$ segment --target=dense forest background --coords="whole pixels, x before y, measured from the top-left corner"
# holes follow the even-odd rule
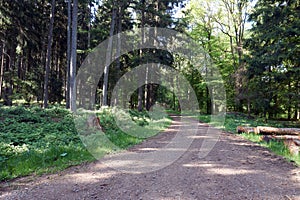
[[[227,96],[227,111],[236,111],[267,118],[300,120],[300,1],[296,0],[259,0],[255,1],[239,0],[192,0],[188,1],[178,0],[60,0],[0,0],[0,93],[1,105],[9,106],[16,105],[39,105],[47,108],[49,103],[63,105],[73,110],[76,93],[74,82],[78,69],[91,50],[108,37],[126,30],[133,30],[139,27],[158,27],[172,29],[187,34],[202,46],[210,56],[221,72],[225,84]],[[101,79],[98,85],[96,99],[99,106],[105,106],[109,104],[113,87],[121,76],[144,61],[162,63],[182,72],[189,81],[196,93],[202,113],[211,114],[211,103],[210,92],[198,71],[168,52],[146,49],[141,51],[134,51],[122,56],[113,63]],[[176,98],[172,92],[154,84],[149,84],[138,89],[131,99],[130,106],[139,110],[148,109],[156,102],[160,102],[172,109],[181,109]]]

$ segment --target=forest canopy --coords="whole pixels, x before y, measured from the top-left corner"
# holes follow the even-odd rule
[[[50,104],[57,104],[65,106],[74,111],[76,95],[76,74],[87,55],[100,43],[111,36],[123,32],[145,27],[156,27],[170,29],[188,35],[205,50],[221,73],[225,85],[226,93],[227,111],[236,111],[268,118],[300,120],[300,29],[300,0],[259,0],[255,1],[239,0],[188,0],[150,0],[144,1],[122,0],[0,0],[0,104],[5,106],[20,105],[39,105],[46,108]],[[133,51],[120,56],[107,68],[96,89],[96,103],[98,107],[105,106],[110,106],[111,95],[115,85],[122,76],[146,60],[167,65],[182,73],[190,83],[194,90],[198,100],[201,113],[210,114],[212,109],[211,92],[200,73],[189,62],[185,62],[182,58],[169,52],[152,49],[145,49],[138,51]],[[156,84],[147,84],[136,90],[128,103],[129,107],[140,111],[149,109],[157,102],[172,110],[180,110],[178,99],[173,92]]]

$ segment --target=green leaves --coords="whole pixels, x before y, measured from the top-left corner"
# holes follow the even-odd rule
[[[260,112],[269,113],[271,117],[275,117],[279,114],[290,119],[293,113],[297,112],[299,100],[295,97],[299,95],[299,75],[300,61],[299,57],[300,53],[298,46],[300,45],[300,32],[299,25],[300,21],[299,6],[299,2],[295,1],[283,2],[279,0],[273,1],[265,1],[259,0],[256,5],[254,11],[250,16],[250,19],[254,24],[251,30],[251,38],[246,41],[247,48],[250,52],[250,56],[247,58],[248,68],[248,76],[250,79],[250,92],[252,93],[255,109]],[[293,118],[297,118],[296,113]]]
[[[38,107],[29,108],[19,107],[0,107],[0,164],[0,180],[16,177],[22,175],[26,175],[35,171],[42,170],[47,170],[48,167],[55,165],[55,162],[60,162],[59,167],[70,165],[66,163],[72,163],[72,160],[89,160],[92,158],[82,144],[77,134],[73,123],[73,119],[71,113],[65,109],[57,108],[46,109],[44,110]],[[60,158],[68,157],[67,161],[61,161]],[[79,153],[86,156],[75,158]]]
[[[85,161],[95,160],[82,142],[75,128],[73,116],[71,112],[65,109],[55,107],[48,109],[42,109],[38,107],[27,108],[21,107],[0,107],[0,181],[34,173],[43,173],[63,169],[71,165],[78,164]],[[105,139],[109,140],[120,149],[116,149],[108,145],[103,148],[102,146],[97,146],[104,154],[129,147],[130,146],[139,143],[145,139],[134,137],[128,133],[124,133],[117,125],[115,121],[112,109],[104,109],[96,114],[99,116],[101,125],[105,132]],[[147,112],[130,111],[130,118],[144,129],[155,130],[161,131],[169,124],[170,120],[161,115],[150,118]],[[97,134],[91,133],[87,138],[89,142],[94,142],[98,145],[101,138]],[[81,123],[84,128],[86,125],[86,120],[76,121]]]

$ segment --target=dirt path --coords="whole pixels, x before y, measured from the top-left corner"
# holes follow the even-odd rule
[[[35,199],[39,200],[46,199],[64,199],[68,200],[83,199],[118,199],[122,200],[137,199],[150,199],[157,200],[180,199],[257,199],[300,199],[300,169],[292,164],[287,162],[282,158],[271,153],[266,149],[258,146],[238,136],[227,133],[221,133],[220,139],[208,156],[202,159],[198,158],[199,149],[203,141],[203,136],[206,125],[199,123],[200,128],[196,137],[188,150],[182,156],[169,166],[153,172],[140,174],[124,173],[106,166],[104,160],[71,168],[59,174],[42,176],[33,180],[29,178],[23,178],[13,182],[7,187],[2,183],[0,190],[0,199]],[[136,152],[153,151],[166,145],[176,134],[179,127],[184,125],[179,122],[176,116],[175,120],[168,130],[134,147],[129,151]]]

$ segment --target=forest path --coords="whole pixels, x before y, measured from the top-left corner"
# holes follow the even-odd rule
[[[300,169],[294,165],[275,155],[268,150],[244,139],[237,135],[221,132],[219,140],[209,154],[204,158],[199,159],[198,154],[208,127],[202,123],[198,123],[198,132],[189,148],[184,152],[182,156],[171,164],[161,169],[152,172],[136,174],[132,173],[125,173],[107,166],[108,158],[91,163],[72,167],[60,173],[33,178],[27,177],[15,180],[6,187],[2,184],[0,188],[0,199],[28,199],[32,200],[53,199],[73,199],[120,199],[124,200],[139,199],[167,200],[172,199],[270,199],[300,199]],[[179,128],[185,126],[178,116],[173,116],[173,122],[169,128],[163,132],[130,149],[130,152],[150,152],[163,147],[175,136]]]

